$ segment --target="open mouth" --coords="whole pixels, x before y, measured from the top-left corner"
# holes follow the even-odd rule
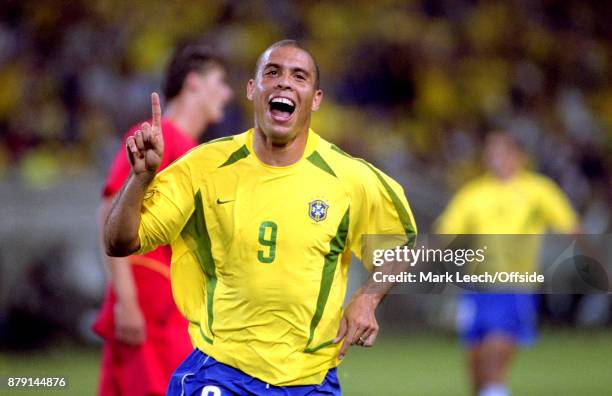
[[[296,108],[295,102],[289,98],[281,97],[272,97],[269,102],[269,107],[272,118],[278,121],[285,121],[290,119]]]

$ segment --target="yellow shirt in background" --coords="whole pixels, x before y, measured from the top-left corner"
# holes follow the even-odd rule
[[[517,235],[541,235],[550,230],[561,233],[569,233],[577,228],[577,216],[566,197],[553,181],[546,177],[532,172],[523,171],[510,180],[502,181],[490,175],[486,175],[467,184],[455,195],[435,225],[436,232],[444,234],[488,234],[478,239],[478,247],[487,246],[487,261],[485,269],[499,271],[531,271],[537,268],[540,241],[538,236],[529,237]],[[495,237],[507,234],[517,234],[516,238],[506,236]]]

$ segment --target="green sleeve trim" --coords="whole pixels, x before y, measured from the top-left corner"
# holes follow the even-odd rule
[[[349,214],[350,208],[347,209],[338,227],[336,235],[330,240],[330,251],[325,255],[319,292],[315,312],[311,320],[310,329],[310,333],[307,346],[312,342],[315,330],[321,319],[330,293],[337,265],[339,255],[344,251],[348,234],[349,222]]]
[[[211,242],[206,225],[201,191],[198,190],[194,197],[194,205],[195,209],[182,231],[181,236],[196,256],[199,262],[206,279],[207,310],[208,318],[207,322],[210,332],[214,335],[212,330],[213,322],[213,302],[217,279],[216,274],[216,268],[212,252]],[[209,342],[213,341],[208,338]]]
[[[199,330],[200,334],[205,341],[210,344],[214,344],[213,340],[205,335],[200,325]]]
[[[223,164],[219,166],[219,168],[223,167],[228,166],[242,159],[247,157],[250,153],[246,145],[243,145],[237,150],[233,152]]]
[[[345,152],[337,146],[332,144],[331,149],[347,157],[358,161],[364,164],[374,173],[389,195],[396,210],[401,223],[408,239],[407,246],[414,247],[416,240],[416,230],[414,225],[411,220],[407,210],[395,192],[384,179],[380,173],[373,166],[363,159],[353,157]]]
[[[359,159],[357,160],[365,164],[377,177],[389,195],[396,210],[401,223],[408,238],[407,245],[409,247],[414,247],[416,240],[416,231],[407,210],[395,192],[378,171],[373,166],[363,159]]]
[[[332,169],[329,165],[321,156],[317,151],[313,151],[313,153],[309,156],[307,158],[308,161],[325,172],[335,177],[337,177],[333,170]]]
[[[200,322],[192,320],[188,320],[190,324],[194,324],[194,325],[198,326],[200,334],[203,338],[204,340],[210,344],[214,344],[213,340],[206,336],[202,331]]]
[[[234,137],[232,136],[224,136],[226,137],[222,137],[214,139],[204,143],[205,145],[212,144],[220,142],[229,141],[233,140]]]
[[[319,350],[326,347],[331,345],[334,344],[334,339],[332,339],[318,345],[318,346],[310,348],[307,348],[303,351],[306,353],[314,353]]]
[[[352,159],[355,159],[355,157],[353,157],[341,149],[337,146],[333,144],[331,144],[331,149],[341,154],[342,155]]]
[[[193,151],[197,150],[200,146],[203,146],[220,142],[233,140],[233,136],[225,136],[227,137],[223,137],[215,139],[194,147],[190,149],[172,161],[167,167],[168,167],[189,154]]]

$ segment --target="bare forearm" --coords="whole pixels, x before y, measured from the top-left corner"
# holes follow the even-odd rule
[[[108,267],[112,286],[119,303],[127,305],[137,304],[137,295],[135,283],[131,267],[127,258],[120,257],[107,257],[106,263]]]
[[[368,279],[361,287],[355,291],[351,297],[351,300],[360,299],[364,301],[374,311],[376,308],[384,298],[387,292],[376,290],[370,285],[370,281]]]
[[[104,233],[105,250],[108,256],[120,257],[129,255],[137,251],[140,247],[138,232],[140,224],[140,214],[143,198],[148,186],[153,179],[153,175],[145,173],[138,176],[131,174],[127,181],[115,200],[110,211],[109,215],[106,220]]]
[[[388,262],[381,266],[375,267],[368,278],[354,294],[352,298],[361,297],[366,299],[375,307],[379,304],[394,286],[394,282],[379,282],[375,281],[374,276],[377,272],[383,275],[397,275],[407,270],[409,266],[403,262]]]
[[[374,280],[374,271],[368,279],[353,295],[350,302],[346,308],[336,337],[333,342],[344,341],[339,351],[338,357],[342,359],[351,345],[357,344],[365,347],[369,347],[373,345],[377,337],[379,330],[379,326],[375,316],[375,311],[377,307],[386,295],[393,285],[390,283],[379,283]],[[401,272],[405,265],[396,263],[388,263],[380,267],[377,267],[375,271],[389,274]]]
[[[104,227],[112,206],[113,197],[108,197],[103,199],[98,211],[98,215],[99,241],[104,263],[110,282],[113,286],[118,301],[122,304],[135,304],[137,295],[133,276],[128,259],[121,257],[110,257],[105,254],[104,241]]]

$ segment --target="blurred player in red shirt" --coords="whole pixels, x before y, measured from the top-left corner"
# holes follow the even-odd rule
[[[172,372],[193,349],[187,331],[187,323],[174,304],[170,280],[171,251],[169,246],[163,246],[145,255],[119,258],[104,257],[110,278],[109,286],[99,315],[94,325],[94,331],[104,338],[99,394],[103,396],[131,395],[136,396],[165,394],[168,381]],[[167,68],[163,87],[167,105],[162,120],[165,150],[159,171],[197,145],[197,141],[209,124],[217,122],[222,118],[225,106],[232,96],[232,91],[225,81],[225,72],[222,62],[205,47],[193,42],[176,50]],[[102,227],[111,207],[114,196],[119,192],[130,172],[130,168],[125,151],[125,140],[139,128],[139,123],[126,132],[123,143],[115,156],[103,190],[103,196],[98,215],[98,224]]]

